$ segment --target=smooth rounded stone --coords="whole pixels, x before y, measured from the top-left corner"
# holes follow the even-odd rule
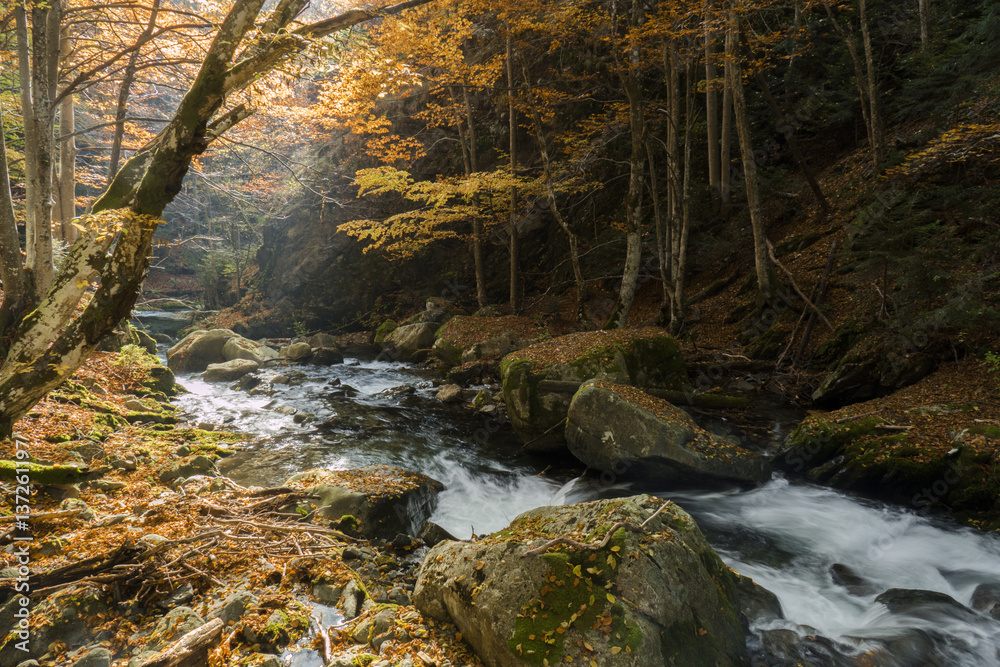
[[[566,441],[560,425],[565,422],[575,387],[592,378],[625,385],[672,390],[681,390],[688,381],[684,360],[676,341],[659,329],[645,328],[633,330],[581,332],[555,338],[507,355],[500,363],[504,401],[512,426],[525,444],[525,450],[534,453],[556,453],[565,451]]]
[[[316,365],[325,366],[330,366],[343,363],[344,359],[343,355],[338,349],[330,347],[318,347],[313,349],[309,358],[309,362]]]
[[[108,649],[101,647],[97,647],[90,650],[73,663],[73,667],[110,667],[113,658],[111,653]]]
[[[175,340],[172,336],[164,333],[154,333],[150,335],[156,343],[159,344],[171,346],[174,344]]]
[[[738,574],[734,574],[737,588],[740,610],[750,623],[757,624],[777,619],[784,619],[784,614],[780,601],[774,593],[755,582],[750,578]]]
[[[313,598],[327,605],[335,605],[344,594],[344,587],[324,582],[313,583],[311,591]]]
[[[239,335],[229,329],[198,330],[191,333],[167,351],[168,367],[175,372],[200,372],[205,370],[210,364],[226,360],[223,356],[223,348],[228,340]]]
[[[316,421],[316,415],[312,413],[302,412],[297,412],[293,417],[293,422],[297,424],[303,424],[311,422]]]
[[[237,359],[217,364],[210,364],[202,375],[202,380],[206,382],[230,382],[235,381],[250,373],[256,372],[260,367],[258,362],[246,359]]]
[[[294,415],[299,411],[295,408],[290,406],[284,405],[280,405],[273,408],[273,411],[279,414],[288,415]]]
[[[974,591],[970,603],[971,607],[975,610],[989,615],[995,619],[1000,621],[1000,584],[980,584]]]
[[[441,483],[424,475],[385,465],[375,465],[357,469],[336,471],[323,469],[307,471],[291,476],[283,485],[307,490],[318,499],[308,501],[306,508],[310,511],[320,509],[326,518],[337,521],[346,515],[354,517],[360,524],[360,532],[368,537],[392,539],[397,533],[413,534],[420,524],[432,514],[437,504],[437,496],[444,487]]]
[[[834,563],[830,568],[831,577],[834,583],[841,586],[853,595],[863,597],[874,595],[878,589],[874,583],[866,579],[847,566],[839,563]]]
[[[257,604],[258,598],[252,593],[246,590],[241,590],[231,594],[225,598],[220,607],[212,611],[208,615],[208,619],[219,618],[228,625],[236,622],[246,614],[248,610]]]
[[[975,612],[957,601],[949,595],[935,591],[893,588],[887,590],[875,598],[875,602],[883,604],[894,614],[903,614],[928,619],[943,615],[953,618],[967,618],[975,616]]]
[[[309,337],[306,341],[312,348],[339,348],[339,343],[336,337],[330,334],[324,333],[318,333]]]
[[[303,342],[299,342],[282,349],[282,356],[294,361],[303,360],[311,355],[312,349],[308,343]]]
[[[219,472],[213,461],[209,458],[203,455],[190,456],[174,461],[165,469],[160,473],[159,478],[161,483],[168,484],[178,479],[191,477],[201,475],[212,477],[217,477]]]
[[[248,392],[257,387],[263,383],[263,379],[259,376],[253,373],[250,373],[240,378],[237,382],[233,384],[231,388],[242,391],[246,391]]]
[[[365,603],[370,600],[362,587],[359,587],[356,581],[352,579],[345,586],[343,593],[343,601],[340,608],[346,621],[357,617],[365,608]]]
[[[486,665],[593,664],[605,667],[659,665],[711,665],[715,667],[741,667],[748,664],[746,636],[737,610],[738,596],[733,574],[713,551],[692,518],[677,505],[647,495],[532,510],[519,516],[507,529],[475,542],[442,542],[428,552],[419,571],[412,601],[424,615],[455,624]],[[527,554],[555,537],[599,544],[604,534],[619,522],[636,527],[650,521],[639,533],[617,528],[604,548],[593,551],[559,548],[534,557]],[[609,634],[595,629],[606,625]]]
[[[228,339],[223,347],[222,354],[225,360],[229,361],[238,360],[250,360],[262,365],[269,360],[278,358],[278,352],[272,348],[254,341],[239,336]]]
[[[799,631],[788,629],[780,629],[764,630],[760,632],[759,640],[755,639],[751,642],[751,649],[752,664],[769,667],[849,667],[844,658],[842,653],[851,651],[851,647],[840,647],[830,639],[820,636],[811,628],[801,627]]]
[[[76,497],[71,497],[63,500],[59,505],[60,510],[77,510],[80,512],[77,516],[78,519],[85,521],[90,521],[97,517],[95,513],[86,502]]]
[[[400,361],[410,360],[418,350],[424,350],[432,347],[435,341],[434,334],[438,327],[436,323],[425,322],[398,327],[386,337],[383,346],[383,354]]]
[[[440,401],[446,403],[461,403],[463,400],[463,388],[456,384],[448,384],[441,387],[436,394],[436,398]]]
[[[623,478],[651,479],[676,485],[724,484],[759,485],[769,480],[771,472],[767,459],[728,440],[711,434],[697,426],[687,413],[665,401],[648,395],[633,387],[589,380],[575,395],[569,407],[566,425],[566,439],[571,453],[591,468]]]
[[[168,538],[162,536],[154,533],[143,535],[137,542],[140,544],[145,544],[148,548],[152,548],[164,542],[168,541]]]
[[[150,407],[148,406],[142,401],[137,398],[130,398],[125,401],[125,407],[127,410],[139,412],[145,412],[150,410]]]

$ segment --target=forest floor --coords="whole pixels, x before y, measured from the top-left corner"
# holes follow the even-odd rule
[[[31,489],[27,532],[17,529],[13,511],[18,490],[13,473],[0,477],[0,491],[10,504],[0,511],[0,594],[4,600],[16,600],[20,546],[28,543],[28,592],[35,604],[30,615],[31,654],[43,665],[63,665],[110,656],[113,665],[150,664],[180,650],[182,636],[195,645],[194,662],[215,665],[274,665],[283,650],[314,651],[324,665],[335,659],[347,664],[480,665],[453,626],[428,619],[407,602],[419,560],[412,557],[413,544],[397,549],[341,531],[316,515],[304,519],[297,507],[310,496],[297,489],[245,488],[217,474],[211,463],[236,451],[243,436],[202,430],[177,421],[170,406],[143,397],[145,370],[111,353],[95,353],[69,384],[54,392],[17,425],[14,439],[0,442],[0,460],[17,461],[18,451],[29,452],[33,463]],[[12,648],[19,640],[9,604],[0,607],[0,627],[13,627],[0,654],[1,664],[18,664],[29,655]],[[315,603],[317,592],[327,605],[345,606],[344,590],[353,585],[357,617],[331,625],[332,606]],[[404,594],[388,602],[385,592],[401,589]],[[180,485],[169,479],[180,472],[188,478]]]

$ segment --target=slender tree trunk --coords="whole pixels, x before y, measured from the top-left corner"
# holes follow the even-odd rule
[[[885,159],[884,132],[882,125],[876,73],[875,68],[873,49],[870,33],[867,9],[867,0],[859,0],[860,20],[868,83],[868,93],[870,109],[870,119],[874,141],[873,164],[878,169]]]
[[[17,42],[17,52],[20,96],[25,146],[34,146],[38,145],[37,126],[34,116],[35,112],[32,95],[31,61],[29,31],[26,11],[24,4],[16,3],[14,8]],[[25,234],[26,269],[32,267],[35,261],[35,229],[31,221],[33,217],[30,209],[26,211]],[[38,162],[26,154],[24,165],[26,185],[30,184],[33,189],[38,180]]]
[[[763,216],[760,200],[758,179],[752,144],[752,132],[744,92],[738,46],[739,42],[739,26],[737,16],[732,12],[727,37],[727,60],[730,64],[730,85],[733,92],[734,114],[743,166],[747,199],[753,235],[755,265],[758,284],[758,303],[762,305],[772,299],[772,283]]]
[[[813,171],[809,166],[801,150],[793,129],[789,123],[771,91],[764,76],[759,71],[755,77],[775,120],[777,128],[784,136],[794,157],[824,214],[829,213],[830,206],[817,180]]]
[[[673,301],[669,326],[670,332],[675,335],[681,332],[686,315],[685,296],[685,280],[688,244],[690,229],[691,205],[690,191],[691,187],[692,155],[693,143],[692,138],[695,110],[695,96],[693,82],[694,70],[693,63],[689,62],[686,73],[686,91],[683,172],[683,183],[681,193],[681,216],[679,229],[675,235],[674,262],[673,272],[674,278]]]
[[[32,112],[25,112],[26,166],[26,222],[29,239],[27,246],[27,266],[32,271],[34,285],[38,298],[47,291],[53,280],[52,248],[53,178],[56,154],[54,131],[56,85],[60,52],[60,30],[62,7],[60,0],[51,0],[45,3],[35,3],[31,9],[31,22],[30,63],[26,60],[27,49],[21,50],[19,44],[19,67],[23,86],[25,69],[30,69],[30,90],[22,90],[22,106],[26,100]],[[22,33],[21,23],[26,17],[17,12],[18,33]]]
[[[506,41],[506,71],[508,91],[508,98],[510,171],[512,182],[509,192],[509,208],[510,266],[510,306],[513,313],[518,314],[521,310],[521,294],[519,260],[519,243],[516,224],[517,220],[517,187],[512,183],[516,173],[517,161],[517,129],[515,99],[515,83],[513,69],[513,57],[512,38],[508,21]]]
[[[586,294],[586,282],[583,275],[579,257],[579,249],[578,236],[572,229],[561,212],[558,206],[551,163],[551,157],[539,110],[532,94],[530,94],[531,100],[531,116],[538,140],[543,163],[543,172],[550,211],[560,227],[566,235],[569,246],[570,258],[576,287],[575,314],[578,321],[584,320],[583,304]],[[527,82],[527,72],[524,78]]]
[[[58,239],[65,243],[73,243],[79,235],[72,223],[76,215],[76,169],[77,147],[74,135],[75,129],[75,105],[74,94],[66,94],[60,105],[59,148],[59,169],[57,207],[55,218]],[[74,49],[68,26],[62,30],[61,39],[60,56],[63,63],[68,65]]]
[[[16,322],[21,312],[26,294],[24,269],[14,211],[9,176],[5,136],[3,129],[3,117],[2,100],[0,100],[0,278],[3,290],[3,301],[0,307],[0,341],[7,339],[12,324]],[[2,352],[6,355],[6,345],[0,345]]]
[[[483,243],[484,229],[482,218],[477,214],[473,219],[473,250],[478,304],[481,309],[488,304],[488,298],[486,290],[486,272]],[[464,81],[462,90],[468,126],[470,167],[473,173],[478,171],[477,146],[477,140],[468,81]]]
[[[846,30],[836,18],[829,5],[824,4],[827,15],[835,29],[844,41],[851,59],[854,70],[863,120],[870,149],[874,156],[876,149],[875,133],[872,125],[868,100],[868,85],[857,49],[856,41],[853,31],[849,25]]]
[[[929,48],[930,34],[930,0],[918,0],[920,28],[921,46],[921,51],[925,51]]]
[[[662,323],[669,320],[669,309],[672,302],[672,285],[668,255],[669,235],[666,225],[665,217],[662,213],[660,201],[660,188],[654,153],[651,143],[648,139],[645,144],[646,150],[650,184],[650,195],[652,203],[660,277],[663,290],[660,319]]]
[[[719,99],[717,86],[718,72],[716,61],[716,42],[714,33],[711,26],[713,8],[711,0],[706,0],[704,13],[705,33],[706,118],[709,179],[709,184],[714,200],[719,201],[721,196],[721,181],[720,164],[721,156],[719,118]]]
[[[732,189],[731,181],[733,96],[730,60],[727,53],[724,65],[724,75],[720,148],[720,198],[724,215],[728,217],[730,208]]]
[[[641,265],[642,199],[645,177],[645,123],[640,81],[640,55],[638,36],[634,34],[641,26],[644,18],[642,0],[632,0],[629,24],[633,34],[630,41],[627,62],[619,64],[619,76],[627,98],[631,145],[629,163],[630,167],[629,188],[626,197],[626,252],[621,289],[614,309],[605,328],[625,328],[635,297]]]

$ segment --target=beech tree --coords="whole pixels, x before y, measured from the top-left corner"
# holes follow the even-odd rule
[[[51,390],[68,378],[84,361],[108,332],[129,316],[147,272],[154,235],[164,208],[179,191],[192,160],[222,135],[254,112],[247,102],[226,106],[258,78],[303,50],[314,41],[350,26],[426,3],[429,0],[411,0],[377,10],[356,10],[296,27],[292,24],[307,5],[307,0],[279,0],[272,11],[260,20],[265,0],[236,0],[215,34],[194,81],[166,126],[146,147],[126,161],[83,222],[80,238],[75,242],[48,290],[36,302],[25,278],[32,266],[22,260],[12,211],[7,210],[12,199],[4,160],[0,209],[0,275],[4,282],[4,299],[0,312],[3,342],[9,341],[0,374],[0,434],[9,435],[15,422]],[[43,40],[58,39],[58,22],[47,12],[57,12],[59,0],[48,0],[32,5],[33,37]],[[55,62],[35,75],[38,79],[31,88],[45,95],[53,89],[58,52]],[[51,125],[41,128],[48,136],[37,138],[50,175],[53,140]],[[21,35],[27,35],[27,16],[16,12],[20,30]],[[29,180],[51,177],[37,172],[28,176]],[[28,48],[26,39],[18,46]]]

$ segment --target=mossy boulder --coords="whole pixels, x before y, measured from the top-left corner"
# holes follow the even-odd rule
[[[390,334],[398,328],[398,323],[392,320],[386,320],[375,331],[374,341],[377,345],[383,343]]]
[[[108,333],[100,342],[97,349],[101,351],[112,352],[120,352],[126,345],[137,345],[153,355],[157,354],[157,343],[149,334],[126,323],[122,326]]]
[[[109,595],[99,585],[88,584],[75,584],[51,594],[32,608],[30,613],[31,629],[18,637],[18,618],[10,616],[10,627],[0,627],[0,665],[16,665],[30,658],[38,658],[45,654],[53,642],[60,641],[70,650],[77,649],[94,642],[95,635],[99,632],[101,621],[113,603]],[[8,603],[12,611],[20,609],[19,602],[20,596],[14,596]],[[27,651],[20,650],[17,645],[26,639],[27,645],[21,644]]]
[[[631,386],[679,390],[689,383],[684,362],[676,341],[659,329],[646,328],[634,330],[582,332],[556,338],[507,355],[500,364],[504,398],[511,423],[530,451],[544,453],[565,450],[566,443],[560,424],[566,420],[572,394],[547,390],[541,385],[545,381],[580,382],[595,379]]]
[[[175,372],[188,373],[204,371],[211,364],[225,361],[223,353],[226,343],[239,335],[229,329],[196,330],[188,335],[167,351],[168,366]]]
[[[770,477],[770,466],[765,458],[740,446],[737,442],[708,433],[697,426],[687,413],[665,401],[651,396],[636,388],[589,380],[573,397],[568,413],[566,436],[570,451],[590,468],[620,477],[649,479],[674,486],[700,485],[713,483],[751,485],[764,484]]]
[[[878,417],[839,420],[832,416],[813,416],[804,421],[790,436],[785,446],[774,458],[774,467],[792,474],[801,475],[815,482],[894,502],[904,503],[917,509],[947,508],[961,518],[985,519],[987,526],[1000,525],[1000,453],[992,445],[977,442],[989,436],[972,434],[970,428],[957,432],[954,441],[942,443],[919,437],[919,430],[902,430]]]
[[[692,518],[676,505],[648,495],[536,509],[519,516],[509,528],[475,542],[442,542],[429,551],[417,576],[413,602],[426,615],[454,623],[487,666],[505,666],[573,664],[624,665],[673,665],[722,667],[748,664],[735,577],[710,547]],[[558,544],[539,556],[527,554],[553,539],[566,537],[583,544],[600,545],[611,530],[611,536],[605,546],[593,550]],[[649,518],[651,523],[637,530]]]
[[[398,533],[416,534],[420,526],[433,512],[437,504],[437,496],[444,487],[440,482],[424,475],[385,465],[375,465],[357,469],[335,471],[323,469],[311,470],[293,475],[284,482],[285,486],[307,490],[317,498],[309,502],[306,511],[318,510],[329,519],[336,521],[347,515],[353,516],[360,525],[360,532],[367,537],[394,538]]]

